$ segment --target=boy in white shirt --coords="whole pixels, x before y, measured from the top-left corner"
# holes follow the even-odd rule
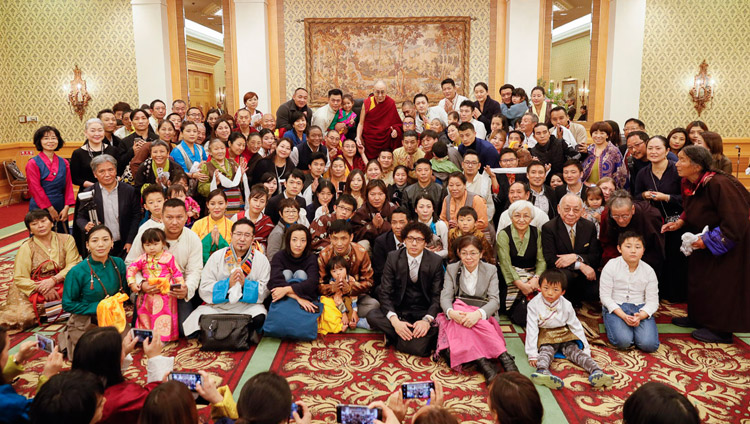
[[[562,297],[567,286],[567,280],[562,270],[550,269],[542,273],[540,280],[541,293],[529,301],[527,308],[527,319],[525,349],[531,366],[536,368],[536,372],[532,373],[531,380],[536,384],[559,390],[565,385],[562,379],[550,373],[549,368],[555,354],[559,351],[569,360],[585,369],[589,374],[589,382],[595,387],[605,387],[611,385],[613,381],[612,376],[605,374],[590,356],[590,349],[582,326],[569,300]]]
[[[617,349],[628,349],[633,345],[645,352],[655,352],[659,346],[658,330],[653,315],[659,308],[658,281],[653,269],[641,259],[645,250],[642,236],[632,231],[626,231],[618,239],[618,250],[622,256],[609,261],[603,269],[600,279],[600,297],[603,307],[603,317],[608,339]]]

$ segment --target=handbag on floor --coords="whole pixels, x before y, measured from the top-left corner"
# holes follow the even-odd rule
[[[285,297],[280,300],[271,303],[263,328],[264,335],[277,338],[308,341],[317,339],[318,330],[318,319],[323,308],[323,304],[317,301],[313,302],[318,308],[317,312],[311,313],[304,310],[295,299]]]
[[[199,319],[201,351],[244,351],[249,349],[251,344],[251,336],[249,327],[253,319],[251,315],[239,314],[211,314],[207,315],[202,315]]]
[[[535,291],[531,297],[528,297],[521,292],[520,291],[508,311],[508,315],[512,323],[524,328],[525,329],[527,321],[527,307],[529,300],[539,293]]]

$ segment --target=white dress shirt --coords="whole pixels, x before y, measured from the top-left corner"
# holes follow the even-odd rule
[[[526,331],[525,350],[529,360],[536,360],[538,357],[538,342],[539,328],[553,329],[567,326],[570,330],[583,344],[583,352],[590,356],[590,347],[586,338],[583,327],[577,317],[574,309],[569,301],[562,296],[551,304],[546,301],[543,295],[538,294],[527,304],[527,320]]]
[[[494,202],[492,198],[492,183],[490,178],[486,172],[474,176],[473,181],[467,182],[466,186],[468,191],[480,196],[486,201],[487,209],[487,215],[490,220],[494,217],[495,209]]]
[[[473,272],[470,272],[461,264],[461,273],[460,280],[455,284],[459,284],[460,292],[462,292],[469,296],[477,296],[476,290],[478,281],[478,274],[479,266],[476,267]],[[477,308],[481,315],[481,319],[487,319],[486,312],[481,308]],[[449,308],[446,313],[446,317],[450,320],[450,313],[454,308]]]
[[[121,239],[119,223],[119,210],[118,189],[119,183],[116,183],[115,187],[110,191],[108,190],[100,184],[99,184],[102,197],[102,204],[104,224],[108,227],[112,234],[112,239],[115,243]]]
[[[408,283],[415,284],[418,279],[418,274],[424,252],[424,249],[417,257],[413,257],[406,251],[407,259],[407,264],[409,268],[408,273],[409,271]],[[394,311],[390,311],[386,314],[386,318],[390,319],[392,317],[397,315]],[[435,318],[430,315],[425,315],[424,318],[430,322]],[[416,269],[416,279],[412,279],[412,269]]]
[[[459,112],[460,110],[460,105],[463,101],[468,100],[466,97],[460,95],[457,92],[453,100],[453,111]],[[439,101],[438,106],[439,107],[445,111],[445,105],[446,99],[444,98]]]
[[[621,304],[626,303],[637,305],[644,304],[641,309],[650,317],[657,311],[659,306],[658,281],[654,270],[646,263],[640,260],[635,271],[631,272],[629,266],[621,256],[611,260],[604,266],[600,279],[600,298],[603,306],[612,312],[619,308]]]
[[[483,123],[482,122],[475,119],[471,119],[473,120],[471,122],[475,129],[476,134],[476,138],[478,138],[486,140],[487,136],[487,132],[485,127]]]

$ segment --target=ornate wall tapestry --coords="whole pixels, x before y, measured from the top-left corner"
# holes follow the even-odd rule
[[[381,78],[388,86],[388,94],[398,103],[411,98],[415,93],[424,92],[433,104],[444,96],[435,82],[449,76],[454,78],[458,86],[464,87],[469,85],[470,17],[421,17],[417,18],[355,18],[305,19],[306,75],[306,86],[310,91],[310,104],[317,106],[327,103],[327,90],[337,87],[357,98],[364,98],[370,93],[375,82]]]

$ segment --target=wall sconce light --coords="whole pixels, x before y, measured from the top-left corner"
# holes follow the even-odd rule
[[[73,111],[78,115],[80,120],[82,119],[91,97],[87,90],[86,81],[82,79],[82,72],[76,64],[74,71],[74,78],[70,84],[70,90],[68,94],[68,102]]]
[[[579,93],[579,98],[581,106],[585,105],[588,98],[589,93],[589,89],[586,86],[586,82],[584,79],[582,82],[582,87],[578,89]]]
[[[689,93],[699,117],[700,117],[702,111],[706,109],[709,103],[713,98],[713,89],[714,81],[712,77],[707,74],[708,65],[704,59],[699,66],[699,73],[694,78],[693,87],[690,89]]]

